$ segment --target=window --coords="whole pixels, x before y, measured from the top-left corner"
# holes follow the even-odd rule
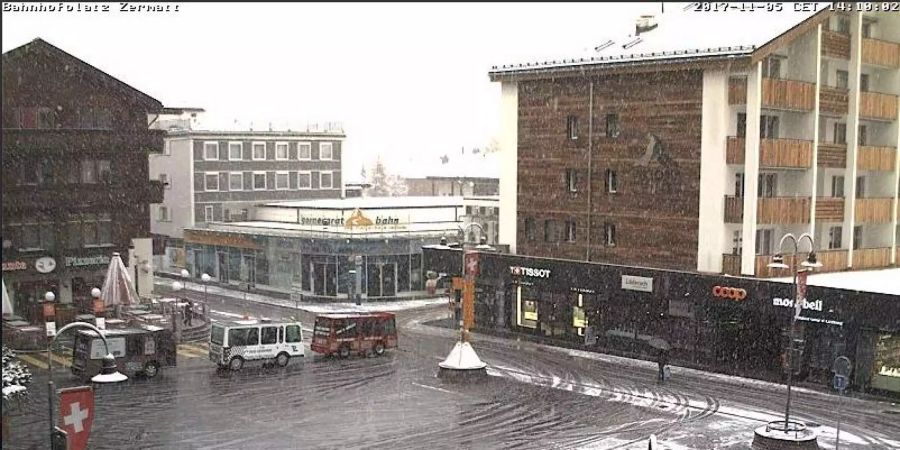
[[[164,147],[163,154],[169,156],[167,155],[171,155],[171,142],[170,140],[166,140],[164,144]]]
[[[203,146],[204,150],[204,160],[219,160],[219,152],[218,154],[219,147],[218,142],[204,142]]]
[[[773,229],[758,229],[756,233],[756,255],[767,255],[771,254],[773,233]]]
[[[265,142],[252,142],[252,160],[266,160],[266,146]]]
[[[266,172],[253,172],[253,190],[266,190]]]
[[[311,160],[311,142],[298,142],[298,159],[303,160]]]
[[[841,17],[837,17],[835,31],[844,34],[850,34],[850,21],[849,17],[843,16],[839,16]]]
[[[206,173],[204,176],[205,187],[205,191],[219,191],[219,175],[216,171],[212,173]]]
[[[333,188],[333,174],[330,172],[320,172],[320,189],[329,189]]]
[[[760,138],[778,139],[779,134],[779,119],[777,116],[763,115],[760,118]]]
[[[576,242],[576,233],[577,227],[575,221],[566,221],[566,242]]]
[[[853,233],[853,249],[855,250],[859,249],[863,247],[863,230],[862,226],[855,226]]]
[[[833,226],[829,228],[829,238],[828,249],[838,249],[842,247],[842,226]]]
[[[867,126],[863,125],[859,125],[858,128],[858,145],[861,146],[866,146],[867,144]]]
[[[97,223],[97,219],[95,214],[82,214],[82,236],[84,247],[99,245]]]
[[[474,207],[470,205],[468,205],[464,208],[466,208],[466,215],[470,215],[469,216],[473,215],[473,211]]]
[[[848,71],[842,70],[836,70],[836,87],[842,89],[848,89],[849,81],[849,75]]]
[[[606,115],[606,136],[611,138],[615,138],[619,136],[620,132],[619,125],[618,114],[614,113],[610,113]]]
[[[110,161],[106,160],[97,160],[98,167],[97,171],[99,175],[100,182],[105,183],[109,183],[112,181],[111,172],[111,165]]]
[[[321,142],[319,145],[320,152],[319,159],[322,160],[333,160],[333,143],[329,142]]]
[[[97,169],[96,161],[92,160],[81,160],[81,179],[82,183],[89,184],[95,184],[99,182],[99,175]]]
[[[866,185],[864,175],[856,178],[856,198],[866,198]]]
[[[99,245],[113,245],[111,213],[102,213],[97,216],[98,223],[97,226],[98,234],[97,238]],[[171,220],[171,217],[167,214],[167,220]]]
[[[158,215],[157,220],[159,221],[166,222],[170,220],[169,215],[169,211],[167,207],[165,206],[159,206],[158,211]]]
[[[839,144],[846,145],[847,142],[846,137],[847,131],[847,127],[846,123],[834,123],[834,143]]]
[[[204,209],[204,218],[206,222],[210,222],[214,221],[214,206],[210,205],[206,205]]]
[[[736,136],[741,137],[746,137],[746,126],[747,128],[746,119],[746,113],[737,113],[737,123]]]
[[[260,344],[263,345],[269,345],[276,344],[278,339],[278,327],[271,326],[273,327],[262,327],[261,339]]]
[[[229,160],[243,160],[242,147],[242,142],[229,142],[228,146],[229,156]]]
[[[862,37],[865,38],[872,38],[873,25],[874,25],[872,21],[864,20],[862,24]]]
[[[299,189],[311,189],[311,172],[299,172],[298,177],[298,185]]]
[[[548,219],[544,221],[544,242],[555,242],[555,232],[553,220]]]
[[[158,175],[158,181],[160,181],[163,185],[165,189],[170,189],[171,187],[168,177],[168,175],[164,173],[162,173]]]
[[[49,108],[38,108],[37,123],[37,128],[42,129],[51,129],[56,127],[56,115],[54,111]]]
[[[228,332],[228,343],[230,347],[247,346],[247,339],[248,329],[230,329]]]
[[[289,172],[276,172],[275,177],[276,186],[275,186],[277,190],[285,190],[289,189]]]
[[[869,90],[869,75],[867,74],[861,74],[860,79],[860,85],[859,90],[863,92],[868,92]]]
[[[773,78],[777,79],[781,78],[781,71],[782,61],[783,57],[775,55],[767,57],[763,63],[762,69],[763,73],[763,77],[769,78]]]
[[[25,161],[23,164],[23,169],[19,184],[26,185],[35,185],[39,184],[40,180],[40,175],[41,171],[39,170],[37,165],[32,161]]]
[[[247,336],[247,340],[246,345],[259,345],[259,328],[252,328],[248,330]]]
[[[738,198],[743,197],[745,179],[743,171],[735,174],[734,196]]]
[[[742,255],[742,230],[733,230],[733,242],[732,255]]]
[[[844,198],[844,176],[832,176],[831,191],[831,196],[838,198]]]
[[[286,336],[285,343],[297,343],[301,342],[301,331],[299,325],[290,325],[286,327]]]
[[[604,229],[605,245],[611,247],[616,246],[616,226],[611,223],[604,223]]]
[[[617,185],[617,175],[615,171],[607,168],[606,173],[606,185],[608,193],[617,193],[618,188]]]
[[[773,173],[760,173],[758,180],[758,197],[767,198],[772,198],[776,196],[777,190],[777,174]]]
[[[287,160],[289,153],[288,148],[288,143],[284,142],[276,142],[275,147],[275,160]]]
[[[565,176],[565,180],[567,192],[573,193],[577,191],[577,172],[573,169],[566,169]]]
[[[229,174],[229,191],[239,191],[243,190],[243,173],[239,172],[234,172]]]
[[[568,116],[567,121],[567,135],[570,140],[578,140],[578,118],[575,116]]]
[[[526,239],[531,240],[535,240],[535,224],[533,218],[526,218],[524,222],[524,227]]]

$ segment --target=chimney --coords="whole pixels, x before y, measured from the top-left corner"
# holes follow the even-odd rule
[[[635,32],[635,36],[639,36],[640,34],[648,32],[656,28],[658,24],[657,24],[655,19],[653,15],[641,15],[636,21]]]

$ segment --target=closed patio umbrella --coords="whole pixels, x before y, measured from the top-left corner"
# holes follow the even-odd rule
[[[5,279],[2,282],[2,315],[10,315],[14,314],[13,307],[6,288],[5,283]]]
[[[139,303],[139,299],[128,271],[125,267],[119,253],[113,253],[103,286],[101,290],[101,297],[106,307],[113,307],[117,305],[135,305]]]

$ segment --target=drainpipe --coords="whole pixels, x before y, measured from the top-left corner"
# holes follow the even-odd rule
[[[588,132],[588,161],[587,192],[588,196],[587,227],[587,236],[586,261],[591,261],[591,241],[592,219],[592,158],[593,126],[593,90],[594,82],[591,80],[589,87],[589,109]]]

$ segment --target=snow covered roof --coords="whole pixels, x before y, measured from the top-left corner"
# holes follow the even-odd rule
[[[700,12],[695,10],[692,3],[683,8],[676,7],[665,13],[654,17],[656,27],[636,35],[635,22],[623,23],[617,27],[609,27],[607,36],[601,37],[593,46],[567,58],[494,66],[490,72],[492,76],[562,68],[576,68],[634,63],[676,62],[680,61],[721,57],[748,56],[761,47],[819,13],[828,9],[830,3],[814,3],[815,11],[795,11],[791,3],[780,4],[782,11],[770,11],[753,3],[730,3],[727,10]]]
[[[267,203],[259,206],[268,207],[334,210],[353,210],[357,208],[362,210],[383,209],[419,208],[428,207],[463,207],[463,197],[459,196],[400,196],[398,197],[366,197],[293,201],[287,201]]]
[[[889,269],[839,272],[813,274],[808,276],[807,284],[810,285],[843,289],[857,291],[879,293],[893,295],[900,295],[900,268],[893,268]],[[771,281],[793,283],[792,278],[779,278]]]

